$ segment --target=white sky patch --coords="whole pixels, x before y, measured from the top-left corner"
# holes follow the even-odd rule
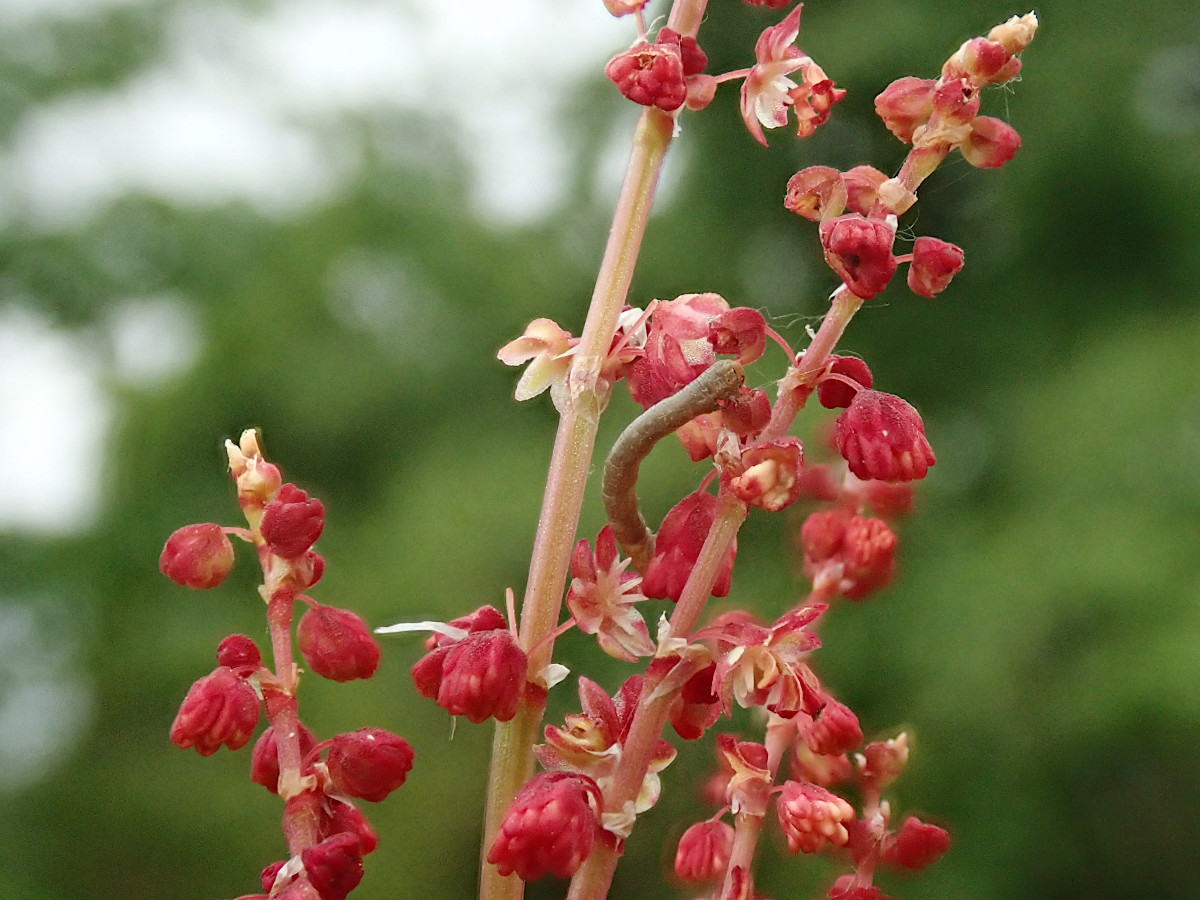
[[[77,94],[36,109],[19,124],[3,163],[6,206],[42,225],[64,227],[86,219],[122,193],[144,191],[179,203],[205,205],[243,199],[269,214],[285,215],[329,197],[351,173],[358,159],[330,134],[338,116],[382,107],[415,111],[441,121],[459,138],[472,170],[480,213],[506,224],[543,218],[564,198],[571,146],[554,116],[575,84],[600,70],[608,55],[633,40],[631,21],[611,18],[600,3],[575,0],[463,0],[451,6],[417,4],[401,7],[392,0],[294,0],[274,4],[258,15],[223,3],[199,2],[181,7],[169,30],[164,62],[105,94]],[[107,0],[52,0],[56,3],[101,5]]]
[[[0,791],[19,789],[55,767],[74,749],[75,742],[87,725],[92,705],[92,688],[77,669],[78,636],[68,617],[50,600],[29,601],[0,596],[0,683],[5,685],[0,697]]]
[[[0,462],[6,475],[0,481],[0,528],[19,528],[50,533],[74,531],[90,523],[98,510],[103,441],[112,412],[100,385],[100,364],[93,347],[80,337],[57,330],[27,310],[11,308],[0,311]]]
[[[118,378],[143,388],[156,387],[191,366],[199,352],[201,341],[197,318],[182,297],[168,293],[150,297],[132,298],[113,308],[108,317],[108,332],[115,372]]]

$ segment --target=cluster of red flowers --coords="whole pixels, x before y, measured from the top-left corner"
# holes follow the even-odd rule
[[[545,651],[557,635],[576,625],[616,659],[646,665],[612,695],[587,677],[577,679],[581,710],[524,743],[544,769],[519,790],[488,836],[486,859],[502,876],[581,878],[583,900],[603,897],[625,840],[661,794],[660,773],[677,755],[664,727],[692,742],[739,709],[759,710],[765,724],[762,742],[725,732],[716,738],[720,770],[708,792],[719,812],[685,832],[676,852],[676,872],[684,881],[713,884],[720,900],[754,898],[754,846],[772,810],[791,852],[842,852],[852,868],[829,889],[830,900],[883,900],[873,878],[880,867],[924,868],[949,847],[948,832],[912,816],[896,827],[883,793],[906,768],[907,735],[866,743],[857,715],[822,685],[810,662],[821,643],[813,627],[833,603],[867,599],[892,581],[897,541],[891,522],[912,507],[912,483],[924,478],[936,460],[917,409],[880,389],[865,361],[833,352],[851,317],[908,263],[908,287],[926,298],[945,290],[964,263],[961,249],[936,237],[918,237],[909,254],[895,255],[898,218],[912,208],[921,182],[956,148],[975,166],[995,169],[1013,156],[1020,140],[1009,125],[979,114],[981,88],[1013,79],[1038,23],[1031,12],[965,43],[935,79],[900,78],[875,99],[888,130],[913,148],[894,178],[868,166],[804,168],[787,183],[785,207],[814,222],[826,261],[840,283],[808,348],[798,354],[755,309],[733,306],[716,293],[691,293],[620,312],[591,349],[549,319],[538,319],[497,354],[508,365],[528,364],[515,393],[522,401],[547,391],[564,417],[588,390],[604,401],[619,380],[644,411],[624,432],[606,466],[603,491],[610,524],[559,558],[569,618],[550,634],[518,632],[511,589],[507,616],[489,605],[447,623],[404,623],[380,631],[432,630],[412,673],[419,693],[469,721],[539,721],[548,690],[568,674]],[[248,743],[264,705],[269,723],[253,750],[252,779],[282,797],[289,857],[263,871],[263,898],[340,900],[357,885],[376,838],[353,800],[379,801],[403,783],[412,764],[412,747],[391,732],[368,728],[319,742],[298,718],[291,632],[295,603],[308,605],[295,633],[308,668],[337,682],[372,676],[380,649],[358,615],[314,602],[306,593],[320,579],[325,563],[312,548],[324,527],[324,508],[263,460],[252,431],[228,453],[248,529],[194,524],[171,535],[159,564],[175,582],[199,589],[220,585],[233,565],[232,534],[258,549],[275,662],[271,671],[251,639],[236,634],[220,644],[217,669],[192,687],[170,733],[174,743],[206,754]],[[610,61],[605,72],[623,94],[667,125],[685,108],[703,109],[721,82],[740,80],[742,118],[754,139],[794,118],[800,137],[811,135],[845,94],[798,46],[800,6],[760,34],[752,67],[712,77],[695,35],[663,27],[651,41],[642,16],[646,0],[603,0],[609,11],[637,22],[638,42]],[[738,610],[701,622],[707,601],[732,591],[738,531],[752,508],[778,514],[804,500],[812,505],[795,538],[811,591],[770,623]],[[674,431],[692,460],[712,468],[651,533],[633,491],[639,464],[655,443]],[[836,415],[830,444],[840,459],[822,464],[790,430],[813,395]],[[775,396],[745,385],[745,367],[759,363],[773,343],[787,356]],[[654,637],[639,607],[666,599]],[[781,8],[788,0],[747,0],[753,5]],[[858,806],[838,793],[852,786]]]
[[[262,892],[242,899],[274,897],[296,900],[342,900],[363,878],[363,857],[376,849],[378,838],[354,801],[379,802],[404,783],[413,763],[413,750],[404,738],[382,729],[364,728],[320,742],[299,718],[296,697],[298,674],[292,655],[291,632],[296,601],[309,606],[296,627],[296,640],[308,669],[337,683],[372,677],[380,659],[380,647],[363,620],[351,611],[321,604],[306,595],[324,573],[324,559],[312,549],[325,525],[323,503],[282,479],[278,468],[263,459],[254,431],[244,433],[239,444],[227,443],[230,465],[248,527],[225,527],[211,523],[184,526],[169,537],[160,558],[160,570],[178,584],[200,590],[221,585],[233,567],[234,555],[230,534],[255,546],[265,579],[262,589],[275,658],[275,671],[266,666],[254,640],[238,633],[223,639],[217,650],[218,668],[192,685],[169,732],[173,744],[208,756],[224,745],[235,751],[250,741],[264,707],[268,722],[252,751],[250,778],[285,801],[284,830],[290,856],[262,870]]]

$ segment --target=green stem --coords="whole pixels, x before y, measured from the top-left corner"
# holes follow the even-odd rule
[[[665,726],[672,697],[655,697],[660,678],[647,678],[612,781],[604,797],[604,810],[618,813],[637,798],[649,768],[655,746]],[[703,611],[727,554],[747,514],[746,504],[731,496],[721,496],[716,516],[670,621],[671,635],[686,636],[693,631]],[[607,896],[620,855],[620,846],[598,841],[592,851],[572,880],[567,900],[602,900]]]
[[[609,397],[610,387],[600,376],[629,289],[665,155],[674,133],[674,117],[654,108],[646,108],[639,121],[625,179],[586,320],[569,377],[569,398],[562,412],[551,459],[543,505],[535,539],[519,631],[523,648],[538,648],[530,657],[531,677],[544,669],[552,659],[553,640],[547,640],[558,624],[599,419]],[[532,746],[539,740],[544,698],[540,694],[525,701],[512,721],[497,724],[489,779],[480,892],[480,900],[516,900],[523,895],[523,884],[516,876],[503,877],[485,858],[512,798],[533,772]]]

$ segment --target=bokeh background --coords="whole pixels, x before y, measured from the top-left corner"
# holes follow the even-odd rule
[[[247,780],[249,749],[203,759],[170,746],[166,731],[190,682],[208,671],[222,636],[265,631],[249,556],[223,588],[200,595],[170,585],[155,566],[165,536],[188,521],[237,522],[220,441],[256,425],[269,455],[329,507],[321,601],[355,608],[374,624],[455,616],[522,586],[555,419],[546,397],[518,406],[495,350],[542,314],[579,330],[636,114],[600,76],[602,63],[632,37],[596,0],[460,0],[0,0],[0,893],[11,900],[230,897],[257,890],[258,870],[281,854],[277,800]],[[832,613],[816,668],[877,737],[908,728],[917,748],[892,805],[950,825],[955,849],[920,879],[882,881],[898,898],[1194,898],[1200,824],[1200,9],[1192,1],[1047,0],[1021,83],[989,94],[984,110],[1017,126],[1025,146],[1001,172],[977,172],[955,156],[926,186],[909,231],[959,242],[969,263],[947,294],[928,302],[896,286],[861,311],[843,346],[871,362],[878,384],[920,407],[939,459],[902,534],[902,572],[888,593]],[[804,144],[780,131],[763,150],[742,129],[730,86],[704,115],[685,117],[632,292],[634,303],[704,289],[761,309],[798,345],[834,283],[817,256],[814,228],[781,208],[785,180],[805,164],[899,166],[904,151],[872,116],[871,98],[899,75],[932,76],[961,41],[1024,9],[991,2],[811,0],[800,42],[850,94],[824,130]],[[419,754],[408,786],[370,813],[383,841],[355,898],[471,897],[489,727],[452,724],[410,687],[418,637],[388,638],[379,675],[368,683],[303,682],[302,715],[322,736],[371,724],[407,734]],[[705,813],[693,791],[712,761],[708,745],[689,748],[665,775],[665,800],[640,823],[613,896],[690,897],[663,880],[670,837]],[[732,598],[773,617],[801,596],[786,515],[747,524]],[[748,65],[755,35],[779,14],[714,0],[701,39],[716,72]],[[834,874],[819,861],[787,859],[776,841],[763,846],[761,889],[769,897],[818,897]],[[646,467],[641,493],[653,519],[701,477],[677,446],[660,447]],[[563,640],[563,661],[614,688],[626,674],[582,640]],[[634,409],[618,397],[600,441],[605,446]],[[593,496],[582,529],[590,537],[602,522]],[[779,376],[777,358],[754,373],[762,385]],[[573,706],[569,687],[554,699],[553,715]]]

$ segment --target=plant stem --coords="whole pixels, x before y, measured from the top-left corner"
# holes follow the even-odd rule
[[[569,397],[558,426],[521,614],[520,637],[524,649],[538,648],[530,659],[531,678],[546,667],[552,658],[553,640],[545,640],[557,626],[599,419],[609,397],[610,387],[600,376],[628,292],[666,152],[674,132],[674,117],[654,108],[645,109],[639,121],[626,174],[589,310],[569,378]],[[514,900],[523,896],[523,884],[516,876],[502,877],[485,859],[514,794],[532,774],[534,760],[530,748],[539,740],[544,697],[527,698],[512,721],[497,724],[489,780],[480,893],[481,900]]]
[[[663,731],[670,706],[671,696],[655,697],[660,677],[647,677],[628,736],[622,746],[620,762],[604,800],[604,809],[609,812],[619,812],[636,799],[647,774],[655,746]],[[727,554],[747,514],[747,505],[733,496],[721,496],[716,516],[670,621],[670,633],[675,636],[689,636],[699,620]],[[602,900],[607,896],[620,854],[620,847],[599,841],[571,882],[568,900]]]

